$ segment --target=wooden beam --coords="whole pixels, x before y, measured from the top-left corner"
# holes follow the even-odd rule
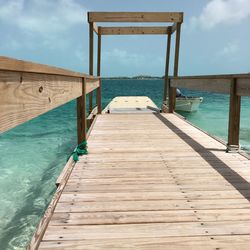
[[[231,79],[206,79],[187,78],[188,79],[178,78],[175,78],[171,79],[170,84],[171,88],[184,88],[196,90],[204,91],[221,93],[228,94],[230,93],[230,89]]]
[[[237,87],[237,79],[233,79],[232,81],[231,79],[230,94],[230,101],[229,116],[228,135],[228,149],[226,150],[230,151],[233,149],[239,149],[239,142],[240,122],[240,114],[241,98],[239,95],[238,97],[236,93]]]
[[[95,22],[93,22],[93,30],[98,36],[99,30],[99,28]]]
[[[169,27],[146,27],[131,26],[129,27],[100,27],[100,33],[103,35],[161,35],[168,34],[169,32]]]
[[[180,41],[181,23],[177,23],[176,32],[176,36],[175,51],[174,68],[174,77],[177,77],[178,75],[179,56]],[[169,90],[169,113],[173,113],[175,108],[176,96],[176,89],[175,87],[171,87]]]
[[[83,78],[82,85],[82,94],[81,96],[77,98],[77,131],[78,143],[79,145],[82,141],[86,140],[86,133],[87,129],[86,118],[86,80],[87,79]]]
[[[242,77],[244,78],[237,78],[237,95],[240,96],[250,96],[250,77],[246,78]]]
[[[65,76],[80,77],[92,77],[85,74],[84,74],[64,69],[36,63],[27,61],[19,60],[7,57],[0,56],[0,70],[9,71],[23,72],[36,73],[44,74],[48,75],[49,74]]]
[[[6,131],[14,127],[40,115],[48,111],[66,103],[82,95],[82,78],[78,77],[70,77],[66,76],[50,75],[31,73],[25,73],[4,71],[0,71],[0,132]]]
[[[94,79],[86,79],[86,94],[91,94],[91,92],[92,92],[96,89],[100,87],[100,79],[98,78]]]
[[[93,75],[93,68],[94,64],[93,66],[94,60],[94,44],[93,23],[89,23],[89,75]],[[93,93],[90,93],[89,96],[89,112],[90,114],[93,108]]]
[[[169,33],[168,36],[167,41],[166,58],[165,70],[164,85],[164,90],[163,101],[166,101],[167,97],[167,93],[169,92],[169,68],[170,56],[171,40],[171,33]]]
[[[91,22],[182,22],[183,20],[183,12],[88,12],[88,21]]]
[[[240,79],[250,79],[250,73],[245,73],[241,74],[227,74],[211,75],[204,75],[188,76],[178,76],[178,79],[231,79],[235,78]]]

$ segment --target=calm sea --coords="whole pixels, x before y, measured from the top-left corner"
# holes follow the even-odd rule
[[[48,113],[30,121],[6,133],[0,135],[0,241],[0,249],[25,249],[39,221],[55,190],[55,181],[65,163],[68,156],[72,151],[76,144],[76,103],[73,101]],[[183,90],[183,94],[192,95],[203,96],[204,100],[200,107],[199,111],[192,113],[182,113],[188,120],[210,133],[219,137],[225,140],[227,135],[229,96],[225,95]],[[160,107],[162,102],[163,84],[163,80],[103,80],[103,107],[107,105],[113,97],[125,95],[141,95],[148,96]],[[240,140],[242,147],[250,152],[250,98],[243,98],[242,102],[241,117],[241,129]]]

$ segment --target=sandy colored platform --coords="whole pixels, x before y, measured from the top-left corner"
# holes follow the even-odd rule
[[[122,97],[115,97],[109,104],[105,109],[104,112],[113,113],[146,113],[159,112],[158,108],[155,104],[149,97],[145,96],[126,96]]]

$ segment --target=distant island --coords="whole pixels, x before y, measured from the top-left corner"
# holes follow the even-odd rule
[[[163,76],[161,77],[157,76],[141,75],[137,76],[129,77],[124,76],[114,77],[102,77],[102,79],[106,79],[110,80],[115,79],[113,80],[118,79],[137,79],[141,80],[146,79],[162,79],[165,77]]]

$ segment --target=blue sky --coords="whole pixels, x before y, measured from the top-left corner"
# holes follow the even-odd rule
[[[250,0],[177,0],[173,1],[167,0],[125,0],[19,0],[0,0],[0,29],[1,33],[0,44],[0,55],[57,66],[87,73],[88,69],[88,36],[87,11],[184,11],[184,22],[182,27],[179,74],[186,75],[230,73],[243,73],[250,72]],[[102,43],[102,76],[137,75],[141,74],[164,75],[164,68],[166,45],[166,36],[104,36]],[[171,59],[173,60],[173,50]]]

